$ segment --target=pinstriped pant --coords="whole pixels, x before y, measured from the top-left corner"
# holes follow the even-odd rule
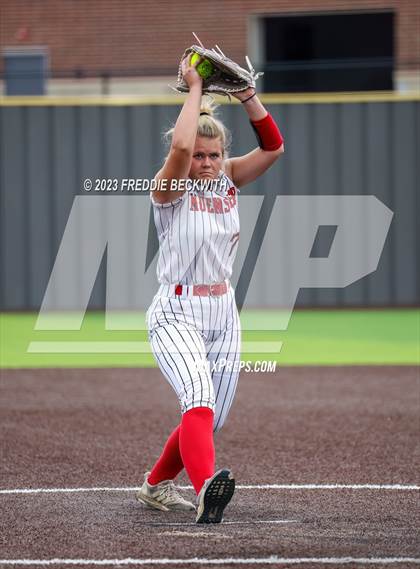
[[[170,285],[162,285],[147,312],[146,316],[151,347],[157,362],[163,374],[177,394],[183,413],[195,407],[204,406],[211,408],[215,412],[214,425],[214,432],[221,429],[229,412],[235,394],[239,373],[240,350],[241,334],[239,317],[235,301],[234,292],[230,287],[226,295],[205,297],[195,296],[176,296],[171,294]]]

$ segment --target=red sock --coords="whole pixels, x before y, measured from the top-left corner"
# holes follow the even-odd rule
[[[148,479],[149,484],[155,485],[165,480],[173,480],[184,467],[179,448],[179,442],[180,424],[172,433],[169,437],[165,445],[161,455],[153,467]]]
[[[214,413],[209,407],[198,407],[190,410],[183,414],[180,427],[179,444],[183,463],[196,492],[198,494],[206,479],[211,477],[214,473],[215,463],[215,454],[213,438],[213,427]]]

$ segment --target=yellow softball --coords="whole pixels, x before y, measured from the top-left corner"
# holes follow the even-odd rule
[[[198,73],[203,79],[207,79],[212,76],[214,72],[214,68],[212,64],[208,59],[204,59],[196,68],[196,69]],[[200,55],[194,52],[191,58],[191,65],[193,65],[200,57]]]

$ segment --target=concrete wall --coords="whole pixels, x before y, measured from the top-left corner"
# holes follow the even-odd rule
[[[275,195],[374,195],[395,213],[376,272],[345,288],[301,289],[298,300],[300,306],[400,306],[418,303],[419,277],[418,248],[418,141],[420,121],[419,100],[399,97],[372,100],[367,96],[314,99],[302,98],[296,102],[284,97],[266,105],[279,124],[286,140],[286,152],[274,167],[256,182],[242,189],[240,199],[247,205],[241,209],[241,220],[244,236],[238,255],[238,263],[234,279],[236,284],[245,255],[246,235],[253,228],[257,216],[260,221],[269,216]],[[76,104],[26,104],[16,101],[0,105],[0,167],[1,239],[0,243],[1,305],[3,309],[36,309],[40,306],[74,200],[77,195],[99,198],[83,191],[84,178],[148,178],[154,175],[165,155],[160,134],[175,121],[180,107],[175,104],[157,105],[92,101],[90,105]],[[247,306],[276,306],[278,284],[288,279],[288,268],[276,265],[277,242],[273,238],[260,262],[247,298]],[[222,117],[233,132],[232,156],[245,153],[257,144],[241,105],[221,106]],[[104,304],[106,263],[102,263],[89,307],[100,307]],[[157,286],[152,265],[144,284],[144,294],[135,294],[135,305],[147,306]],[[150,202],[146,194],[124,198],[144,200],[143,233],[149,237]],[[130,243],[131,256],[144,260],[148,245],[144,242]],[[251,249],[262,239],[263,226],[261,222],[256,229]],[[74,263],[74,280],[82,272],[83,254]],[[151,225],[148,255],[153,250],[154,226]],[[278,239],[287,238],[283,228],[279,228]],[[249,207],[248,196],[254,196],[253,207]],[[365,240],[368,248],[370,236],[367,229]],[[81,239],[80,252],[87,245]]]

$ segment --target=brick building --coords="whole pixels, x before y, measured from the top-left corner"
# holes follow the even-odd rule
[[[273,18],[322,15],[389,15],[392,28],[387,41],[392,54],[394,88],[401,90],[417,89],[420,84],[420,2],[415,0],[215,0],[206,4],[185,0],[172,1],[130,0],[1,0],[0,47],[3,54],[12,48],[28,49],[34,46],[42,47],[47,55],[51,77],[48,93],[98,93],[102,77],[111,77],[106,86],[110,93],[122,93],[167,92],[167,83],[174,79],[179,59],[185,47],[194,42],[190,31],[195,31],[206,46],[218,43],[229,56],[241,62],[247,52],[258,69],[267,65],[267,21]],[[367,22],[370,46],[377,49],[384,36],[376,24],[371,25]],[[350,43],[358,56],[357,47],[361,39],[357,31],[352,33]],[[3,57],[0,69],[4,71]],[[375,50],[375,57],[382,52]]]

